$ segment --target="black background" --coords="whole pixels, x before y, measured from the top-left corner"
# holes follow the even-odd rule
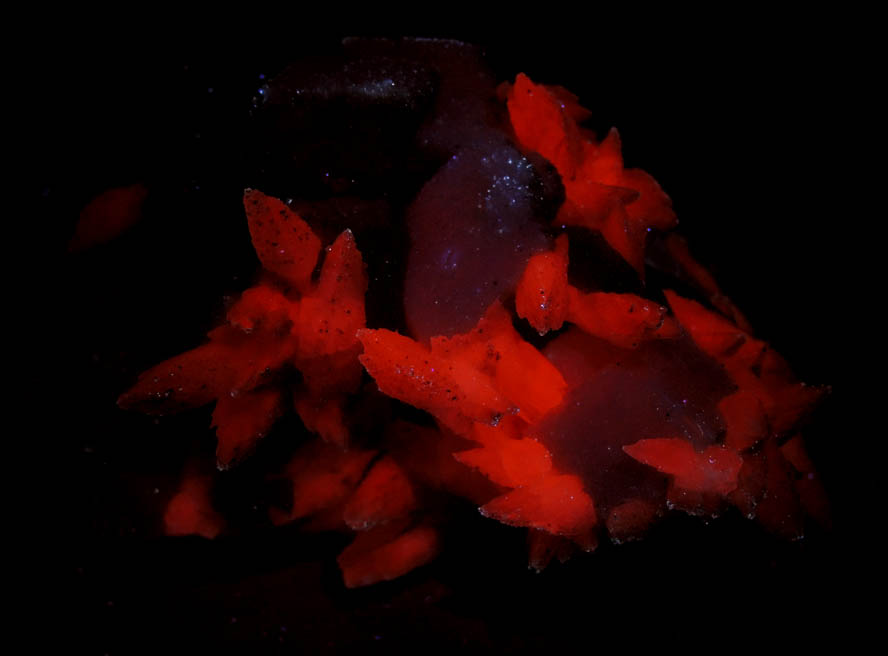
[[[593,111],[592,126],[620,128],[626,164],[648,170],[671,196],[691,248],[755,326],[810,384],[832,384],[833,394],[815,416],[806,436],[835,508],[836,529],[789,545],[764,534],[752,523],[730,516],[709,525],[676,516],[642,543],[602,549],[538,575],[527,571],[522,532],[476,518],[470,509],[439,560],[397,581],[354,592],[342,588],[334,560],[343,539],[262,528],[213,541],[160,539],[159,516],[186,456],[213,452],[208,410],[158,422],[118,411],[114,400],[141,369],[196,344],[223,313],[223,298],[246,287],[257,266],[238,205],[241,190],[250,184],[241,164],[251,99],[261,83],[293,58],[335,48],[338,38],[294,29],[289,38],[223,40],[171,50],[160,41],[130,43],[120,36],[79,40],[41,58],[35,109],[41,165],[38,208],[61,267],[57,297],[61,307],[62,408],[67,430],[48,438],[64,459],[62,519],[68,538],[59,561],[73,624],[71,639],[94,653],[120,653],[192,645],[205,649],[304,652],[419,649],[435,651],[463,645],[518,652],[571,643],[588,650],[615,639],[626,645],[701,637],[756,643],[767,635],[814,642],[845,629],[841,601],[849,565],[841,538],[848,530],[850,451],[836,436],[851,393],[844,367],[847,307],[843,266],[851,256],[840,236],[843,202],[834,193],[842,164],[834,150],[843,137],[837,112],[847,84],[826,41],[761,20],[727,36],[722,29],[607,33],[601,25],[585,32],[495,36],[479,31],[414,31],[482,43],[500,80],[524,70],[533,80],[564,85]],[[144,223],[112,243],[73,258],[62,253],[80,208],[103,188],[142,180],[151,190]],[[258,522],[250,507],[233,503],[244,528]],[[263,456],[270,460],[281,447],[271,435]]]

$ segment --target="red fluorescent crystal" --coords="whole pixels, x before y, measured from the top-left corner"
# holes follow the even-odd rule
[[[525,319],[543,336],[550,330],[559,330],[567,317],[570,302],[568,278],[568,243],[566,234],[557,238],[555,251],[535,255],[530,259],[516,290],[515,306],[518,316]]]
[[[217,537],[223,529],[224,520],[213,508],[211,498],[212,481],[211,477],[188,473],[183,479],[177,492],[169,502],[164,515],[165,533],[172,536],[191,535],[197,535],[211,539]]]
[[[396,578],[428,562],[436,556],[439,548],[439,539],[436,531],[433,527],[421,526],[404,530],[402,524],[389,524],[360,533],[352,544],[341,553],[338,560],[346,587],[356,587]]]
[[[701,453],[697,453],[689,442],[682,438],[656,438],[643,440],[632,445],[623,447],[623,450],[635,459],[673,477],[676,486],[682,489],[704,493],[727,495],[737,487],[737,476],[742,465],[742,458],[733,450],[723,446],[710,446]]]
[[[346,229],[326,251],[317,284],[310,280],[320,249],[320,242],[301,218],[276,199],[248,189],[244,195],[244,205],[259,258],[266,270],[283,278],[279,281],[270,276],[245,291],[228,312],[227,323],[209,332],[210,342],[160,364],[141,375],[136,385],[120,397],[119,405],[160,414],[216,402],[213,420],[218,439],[217,460],[222,469],[246,455],[269,429],[281,411],[282,392],[274,387],[275,372],[292,365],[304,373],[302,388],[297,394],[296,408],[308,426],[328,440],[344,444],[346,438],[341,415],[342,396],[355,390],[361,378],[356,333],[365,323],[364,298],[367,282],[363,262],[351,232]]]
[[[68,245],[69,251],[76,252],[111,241],[137,223],[142,218],[142,209],[149,192],[144,184],[138,183],[129,186],[109,189],[96,196],[82,210],[75,228],[75,232]]]
[[[320,241],[305,222],[278,199],[269,197],[259,192],[248,189],[244,194],[244,202],[251,238],[260,261],[265,269],[278,275],[299,290],[304,289],[308,284],[316,263],[321,246]]]
[[[509,91],[507,105],[512,126],[519,144],[543,156],[557,168],[565,187],[566,199],[557,219],[566,224],[582,226],[600,231],[608,243],[634,267],[640,277],[644,279],[644,249],[649,229],[669,230],[677,222],[670,200],[649,175],[637,169],[624,169],[619,135],[614,128],[600,144],[579,129],[576,119],[585,115],[572,96],[566,98],[562,90],[556,90],[534,83],[525,75],[519,74],[514,85]]]
[[[578,124],[590,115],[566,89],[535,84],[523,74],[500,88],[509,122],[493,138],[490,126],[477,129],[487,142],[459,152],[436,175],[408,211],[416,251],[406,254],[406,335],[396,323],[367,327],[368,275],[357,237],[347,228],[325,249],[312,227],[284,202],[248,188],[243,196],[247,222],[262,271],[257,283],[244,291],[206,343],[151,368],[119,400],[121,407],[161,414],[213,403],[219,469],[243,460],[282,414],[293,408],[310,434],[284,470],[293,490],[289,504],[271,511],[274,524],[301,520],[305,528],[342,530],[355,537],[338,559],[347,587],[395,578],[435,557],[440,545],[441,518],[427,509],[428,499],[454,495],[472,501],[486,518],[528,529],[529,563],[538,570],[579,550],[593,550],[603,536],[617,543],[638,538],[670,509],[712,516],[732,506],[777,534],[793,539],[802,535],[807,516],[828,524],[828,501],[797,429],[824,392],[795,381],[786,363],[768,345],[752,336],[750,325],[676,235],[665,236],[665,250],[673,266],[713,309],[669,290],[617,293],[569,276],[569,260],[586,256],[569,244],[565,224],[596,232],[644,278],[648,236],[670,230],[676,222],[669,198],[646,172],[624,168],[617,130],[598,141]],[[167,533],[216,536],[222,521],[212,508],[209,477],[186,477],[166,512]],[[536,196],[502,172],[527,174],[540,156],[554,166],[565,194],[550,227],[530,215]],[[381,411],[384,395],[425,412],[435,427],[417,425]],[[452,193],[478,210],[442,227]],[[460,263],[471,252],[501,255],[491,272],[484,262]],[[483,176],[492,186],[472,197]],[[374,430],[354,428],[369,416]],[[388,296],[382,301],[400,307],[403,298]],[[498,223],[505,207],[515,215]]]

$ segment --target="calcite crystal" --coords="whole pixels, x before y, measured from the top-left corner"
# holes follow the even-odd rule
[[[446,522],[436,498],[457,497],[474,505],[487,518],[528,530],[529,562],[535,569],[599,544],[637,539],[671,511],[711,517],[733,508],[786,538],[800,538],[808,521],[829,524],[828,503],[798,430],[824,392],[796,381],[785,361],[761,340],[676,233],[672,202],[650,175],[624,166],[617,130],[600,139],[582,124],[591,115],[569,91],[519,76],[497,87],[473,48],[450,41],[354,41],[315,76],[296,66],[269,85],[266,111],[286,134],[304,134],[302,121],[326,108],[347,116],[377,115],[396,141],[365,169],[357,156],[368,143],[342,144],[327,153],[286,138],[275,147],[294,149],[287,170],[311,178],[310,153],[325,158],[323,168],[347,167],[351,179],[290,202],[247,188],[242,203],[261,271],[203,343],[150,369],[120,399],[119,406],[158,415],[212,403],[219,470],[237,466],[285,413],[295,411],[304,427],[283,474],[291,489],[289,500],[270,514],[273,524],[301,521],[306,529],[349,531],[354,540],[338,558],[346,585],[352,587],[395,578],[435,557]],[[188,475],[167,513],[168,533],[214,536],[225,530],[208,491],[213,478]],[[627,262],[636,294],[615,289],[576,264],[605,252]],[[646,285],[646,249],[655,241],[675,288]],[[367,184],[382,185],[401,171],[414,182],[408,193],[368,202]],[[591,234],[603,238],[597,251],[585,241]],[[373,73],[363,58],[372,56],[379,68]],[[388,246],[375,241],[381,228]]]

